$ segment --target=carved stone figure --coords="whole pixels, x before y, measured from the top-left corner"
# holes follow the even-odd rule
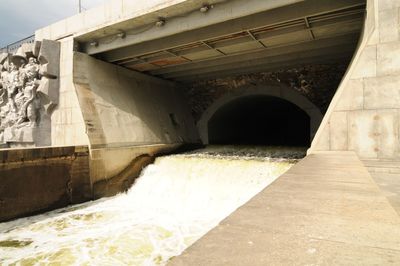
[[[32,52],[38,47],[38,43],[32,44],[25,44],[14,54],[0,54],[0,147],[8,144],[6,143],[28,143],[35,144],[35,132],[36,128],[43,126],[42,116],[49,116],[44,105],[48,106],[49,102],[54,105],[58,99],[54,99],[54,90],[58,90],[58,86],[49,88],[49,84],[48,80],[57,78],[59,68],[58,63],[59,58],[55,59],[49,58],[49,54],[59,56],[59,46],[47,41],[46,45],[51,52],[47,51]],[[58,54],[54,51],[58,49]],[[50,92],[51,96],[46,94]]]

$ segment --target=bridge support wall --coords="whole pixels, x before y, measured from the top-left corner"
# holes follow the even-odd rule
[[[142,166],[150,162],[152,157],[156,154],[170,151],[184,144],[197,142],[198,138],[195,126],[183,95],[175,83],[152,77],[95,59],[85,54],[75,52],[73,56],[73,80],[81,109],[91,152],[90,163],[90,176],[94,190],[95,198],[116,193],[129,187],[133,181],[128,173],[136,168],[140,170]]]
[[[354,150],[361,159],[400,160],[400,62],[399,58],[400,50],[400,27],[399,22],[400,0],[368,0],[366,19],[362,36],[358,49],[346,74],[333,99],[313,142],[309,152],[328,151],[341,151]]]

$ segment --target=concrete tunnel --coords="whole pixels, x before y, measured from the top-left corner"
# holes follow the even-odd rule
[[[241,1],[222,2],[213,0],[208,5],[211,9],[204,13],[191,11],[179,16],[163,19],[165,25],[140,32],[131,29],[135,24],[112,25],[107,30],[107,34],[100,32],[83,35],[77,38],[82,51],[96,58],[128,69],[173,82],[185,92],[195,121],[198,132],[203,143],[228,144],[292,145],[309,146],[330,101],[354,53],[363,24],[365,9],[365,1],[360,0],[344,1],[312,1],[279,1],[279,5],[275,6],[268,1],[256,1],[244,8]],[[320,71],[328,72],[332,76],[321,82],[307,79],[307,73],[303,74],[305,68],[322,66],[326,68]],[[112,31],[125,33],[126,37],[115,40]],[[171,123],[176,125],[178,120],[183,120],[176,114],[172,114]],[[197,96],[206,93],[218,95],[201,98]],[[223,98],[232,98],[230,94],[234,94],[235,98],[228,101]],[[278,84],[280,92],[273,94]],[[325,99],[318,98],[318,94],[324,94]],[[308,88],[304,88],[303,83],[310,83]],[[160,18],[166,18],[165,14],[159,14]],[[146,25],[146,17],[140,23]],[[204,81],[215,81],[212,85]],[[177,14],[186,10],[176,10]],[[288,77],[288,72],[296,74]],[[260,93],[248,93],[255,90]],[[313,73],[316,77],[321,73]]]

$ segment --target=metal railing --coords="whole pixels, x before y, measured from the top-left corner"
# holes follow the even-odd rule
[[[33,35],[28,37],[13,43],[6,46],[7,47],[0,48],[0,53],[4,53],[2,52],[9,53],[15,53],[18,49],[20,47],[25,43],[33,43],[35,39],[35,35]]]

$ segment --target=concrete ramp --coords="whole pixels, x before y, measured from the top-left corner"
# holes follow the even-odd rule
[[[353,152],[329,152],[309,155],[276,181],[232,214],[181,255],[173,259],[169,265],[373,265],[398,265],[400,261],[400,218],[369,174],[367,170]]]

